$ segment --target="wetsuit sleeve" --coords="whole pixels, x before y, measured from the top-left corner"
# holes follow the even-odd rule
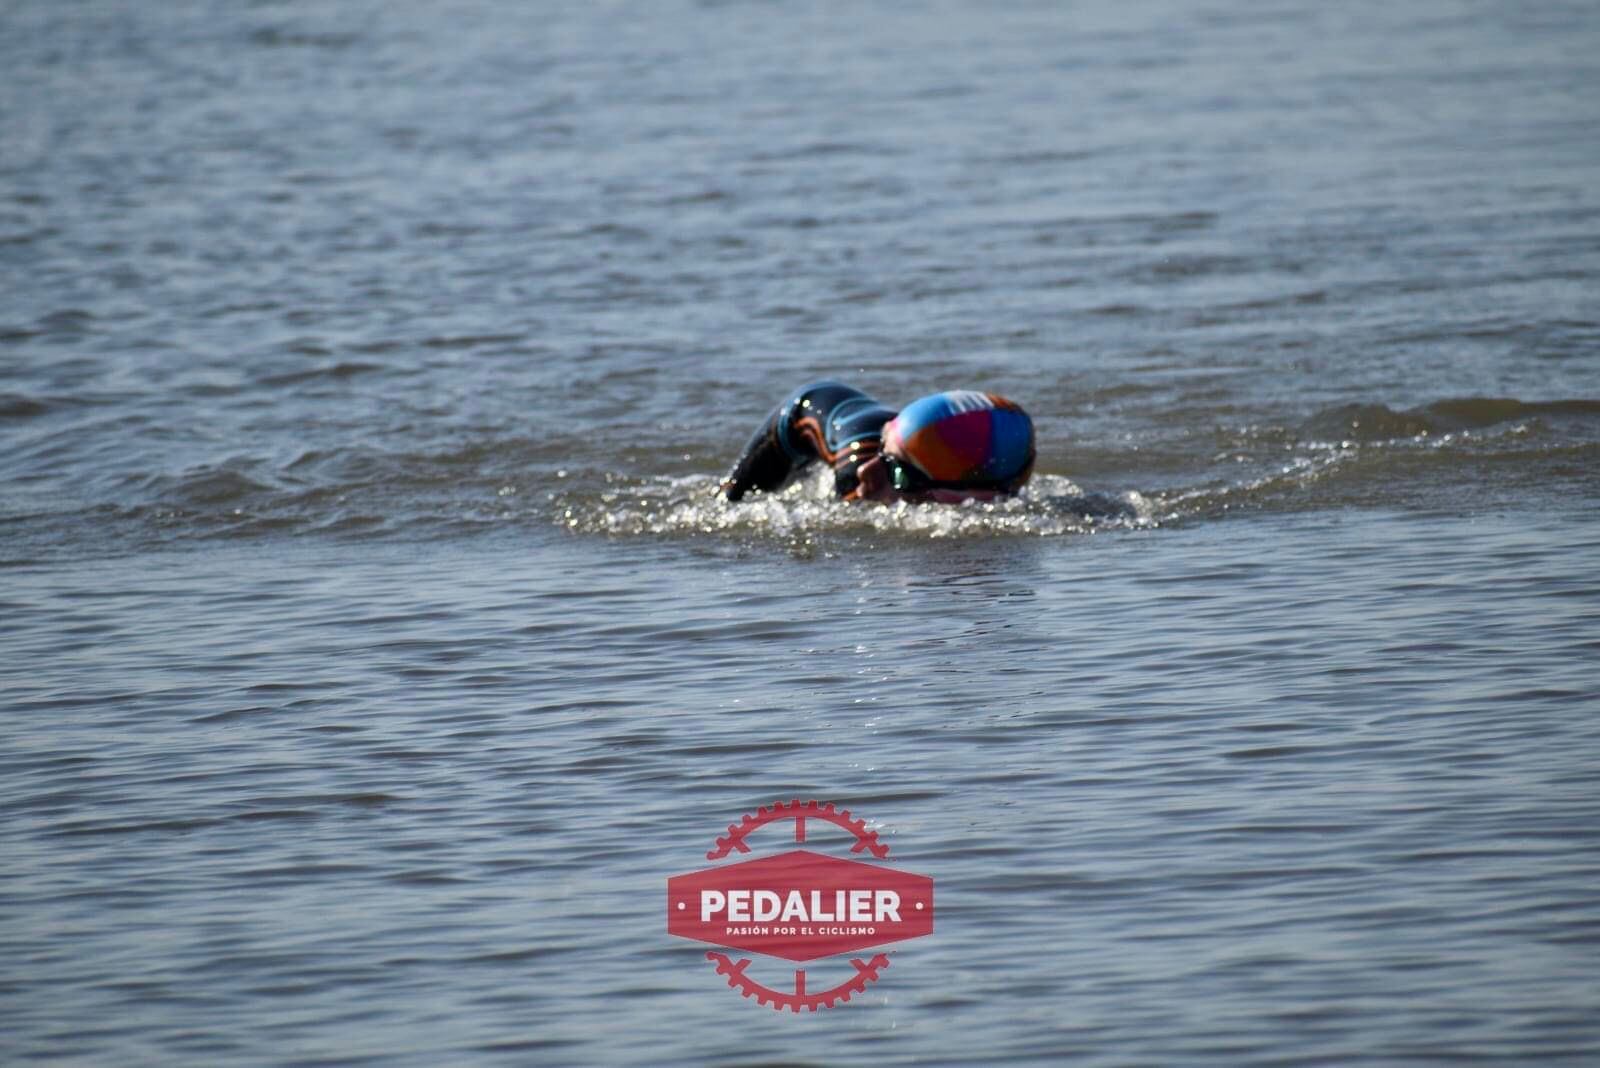
[[[740,501],[752,488],[768,492],[782,487],[798,468],[809,462],[810,457],[792,457],[782,441],[783,424],[790,416],[792,405],[785,403],[769,415],[750,440],[739,459],[722,484],[722,493],[729,501]]]

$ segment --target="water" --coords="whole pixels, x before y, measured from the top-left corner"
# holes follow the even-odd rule
[[[0,1058],[8,1063],[403,1064],[1592,1062],[1600,1057],[1600,730],[1595,724],[1600,430],[1600,18],[1585,4],[894,5],[671,3],[655,5],[10,4],[0,22],[0,742]],[[786,797],[831,798],[874,821],[898,865],[936,878],[939,923],[845,1008],[791,1017],[737,998],[694,946],[665,936],[660,890],[740,814]],[[1040,473],[1024,500],[969,508],[847,508],[814,481],[736,508],[710,492],[757,420],[793,385],[828,374],[897,404],[937,388],[993,388],[1026,404],[1041,434]]]

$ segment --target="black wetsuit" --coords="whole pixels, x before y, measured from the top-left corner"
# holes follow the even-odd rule
[[[770,492],[781,488],[794,474],[816,459],[823,459],[833,467],[836,493],[846,498],[855,494],[859,484],[858,471],[863,464],[879,454],[882,427],[898,413],[858,390],[834,381],[822,381],[803,386],[772,412],[755,434],[723,484],[724,495],[731,501],[739,501],[751,488]]]

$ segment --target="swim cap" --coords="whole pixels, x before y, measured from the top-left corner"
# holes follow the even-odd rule
[[[949,391],[921,398],[903,409],[883,427],[883,453],[900,462],[895,479],[896,488],[910,490],[935,487],[996,489],[1012,493],[1028,480],[1035,454],[1032,420],[1017,404],[998,395],[969,391]]]

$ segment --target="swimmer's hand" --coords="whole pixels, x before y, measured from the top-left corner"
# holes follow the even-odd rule
[[[887,468],[880,457],[875,456],[862,464],[857,470],[856,475],[858,482],[856,488],[847,499],[886,502],[894,501],[897,496],[890,482]]]

